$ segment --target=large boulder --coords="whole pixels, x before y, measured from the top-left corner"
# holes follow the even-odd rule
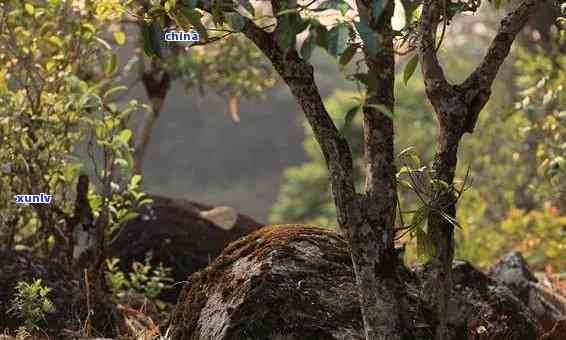
[[[152,252],[154,264],[161,262],[166,266],[173,269],[173,277],[176,282],[184,282],[189,275],[205,267],[218,256],[229,243],[261,227],[258,222],[227,207],[214,207],[182,199],[174,199],[156,195],[152,195],[153,203],[140,211],[140,215],[123,226],[115,241],[110,245],[109,256],[119,258],[122,270],[129,271],[134,261],[143,262],[147,253]],[[182,287],[181,283],[163,293],[161,298],[170,302],[175,302]]]
[[[288,225],[265,227],[233,243],[208,267],[190,277],[180,297],[171,322],[173,339],[225,340],[264,339],[364,339],[362,321],[352,267],[347,244],[340,235],[331,231],[309,226]],[[484,339],[485,334],[505,335],[508,340],[536,340],[539,334],[539,326],[529,310],[512,295],[510,291],[466,263],[455,263],[455,283],[450,303],[455,316],[450,320],[451,339]],[[432,334],[432,313],[426,304],[420,276],[428,269],[422,268],[412,273],[406,270],[400,270],[404,288],[402,318],[405,325],[403,339],[431,338]],[[484,320],[479,316],[497,312],[497,324],[486,323],[494,318]]]

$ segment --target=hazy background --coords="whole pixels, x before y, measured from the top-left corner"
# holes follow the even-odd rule
[[[262,222],[266,222],[269,210],[276,200],[282,178],[282,171],[287,167],[300,164],[306,160],[302,145],[304,138],[302,123],[303,113],[286,85],[281,82],[273,89],[265,92],[265,99],[242,99],[240,107],[240,123],[234,122],[229,113],[225,99],[212,93],[201,96],[196,90],[188,93],[180,82],[174,82],[153,133],[143,166],[144,182],[148,192],[181,197],[215,205],[229,205]],[[337,88],[349,89],[355,88],[354,83],[344,80],[335,61],[321,50],[315,50],[312,58],[319,86],[324,97]],[[145,92],[139,84],[131,93],[132,97],[146,99]]]

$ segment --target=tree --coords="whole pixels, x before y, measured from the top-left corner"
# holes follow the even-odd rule
[[[270,1],[271,15],[258,20],[254,19],[255,10],[246,0],[243,7],[220,1],[177,4],[167,0],[167,15],[177,18],[184,8],[197,8],[211,14],[215,24],[220,28],[228,17],[230,25],[249,39],[265,54],[301,106],[327,163],[339,225],[348,240],[358,288],[366,339],[399,339],[403,325],[400,316],[402,291],[396,271],[394,241],[396,233],[397,188],[393,128],[395,64],[394,43],[398,32],[393,30],[391,23],[395,1],[359,1],[355,2],[357,21],[347,19],[341,20],[329,30],[311,12],[335,8],[347,13],[351,5],[342,1],[300,4],[296,1]],[[489,98],[492,83],[515,37],[537,6],[545,1],[525,0],[505,18],[485,58],[465,82],[459,85],[449,84],[438,61],[436,31],[440,24],[448,25],[458,12],[476,11],[479,1],[453,3],[435,0],[424,0],[420,17],[414,2],[404,1],[407,18],[415,18],[406,25],[418,26],[418,53],[428,97],[434,107],[439,125],[439,138],[432,179],[437,186],[434,202],[429,202],[429,236],[436,248],[432,263],[433,268],[430,289],[438,320],[436,339],[446,339],[447,298],[450,287],[450,269],[453,253],[453,233],[456,199],[453,183],[459,143],[463,133],[472,133],[479,113]],[[356,191],[352,155],[348,142],[336,127],[323,102],[315,82],[312,65],[308,62],[309,51],[317,44],[346,64],[357,49],[362,48],[367,72],[356,76],[367,88],[363,103],[363,133],[365,161],[365,187],[362,194]],[[296,47],[296,35],[307,30],[308,34],[299,52]],[[415,40],[415,34],[404,34],[409,43]]]
[[[279,197],[270,214],[270,223],[304,223],[327,226],[337,226],[336,210],[333,204],[325,162],[309,125],[305,121],[305,134],[304,149],[308,157],[308,161],[301,165],[288,168],[284,174],[285,180],[281,187]],[[427,160],[433,155],[434,149],[430,133],[436,126],[430,113],[430,108],[424,95],[424,87],[419,77],[415,76],[408,84],[404,85],[400,79],[396,83],[396,97],[404,99],[396,105],[394,124],[398,135],[395,146],[399,151],[413,146],[415,154],[422,155]],[[353,165],[357,190],[363,189],[364,158],[361,137],[363,133],[363,118],[357,114],[350,122],[345,118],[360,106],[359,93],[354,91],[335,91],[324,100],[325,105],[334,121],[340,126],[341,131],[349,141],[353,159]],[[406,208],[411,203],[416,203],[410,192],[404,192],[403,188],[399,188],[401,205]]]
[[[139,126],[132,144],[134,148],[134,173],[141,174],[143,161],[150,142],[153,129],[161,113],[168,93],[174,81],[180,81],[188,92],[199,89],[202,94],[208,88],[226,99],[229,111],[234,121],[239,121],[239,100],[243,97],[262,97],[264,91],[272,87],[276,82],[275,74],[255,46],[242,37],[225,33],[221,44],[214,41],[204,41],[185,46],[181,43],[168,43],[162,40],[163,33],[157,22],[144,21],[143,10],[148,10],[150,3],[144,0],[134,2],[139,6],[137,12],[125,14],[120,21],[123,27],[113,33],[117,45],[124,45],[126,41],[125,31],[129,31],[133,28],[139,34],[135,42],[143,47],[144,40],[153,41],[156,48],[150,55],[157,57],[152,59],[147,57],[142,48],[135,48],[126,66],[121,71],[121,77],[126,78],[130,73],[135,72],[133,83],[142,82],[152,110],[147,111]],[[153,8],[152,13],[166,27],[176,25],[185,29],[200,18],[200,14],[192,9],[173,19],[163,15],[165,7],[158,6]],[[118,11],[125,12],[123,4],[118,4]]]

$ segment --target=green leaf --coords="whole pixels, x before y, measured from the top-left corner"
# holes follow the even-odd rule
[[[361,110],[361,104],[357,104],[353,106],[347,111],[347,112],[345,116],[343,125],[340,129],[340,134],[345,134],[349,132],[351,128],[352,123],[355,117]]]
[[[212,0],[213,2],[212,14],[214,23],[218,26],[222,26],[224,22],[224,18],[221,6],[222,0]]]
[[[434,243],[431,238],[430,235],[421,228],[416,228],[417,248],[417,254],[420,261],[424,263],[429,262],[434,256],[436,252],[435,248]]]
[[[143,47],[145,54],[149,57],[161,57],[161,46],[160,42],[161,36],[161,29],[159,25],[155,20],[150,22],[144,21],[143,28]]]
[[[427,220],[429,214],[429,210],[427,206],[423,205],[424,206],[419,207],[416,211],[412,216],[411,227],[414,228],[418,228],[420,229]]]
[[[371,56],[375,56],[378,51],[377,40],[377,36],[375,32],[369,28],[367,24],[361,21],[353,23],[355,26],[364,44],[364,47],[367,53]]]
[[[345,15],[346,13],[350,8],[350,7],[346,1],[342,0],[329,0],[324,2],[319,6],[315,9],[315,11],[319,11],[331,9],[339,10],[342,15]]]
[[[180,19],[179,25],[185,30],[189,30],[191,26],[195,28],[204,41],[208,40],[208,34],[207,30],[201,21],[202,15],[198,10],[185,7],[182,7],[178,13],[177,19]]]
[[[118,32],[114,32],[114,38],[118,45],[124,45],[126,41],[126,37],[125,33],[121,31],[116,31]]]
[[[127,86],[123,85],[121,85],[112,88],[108,90],[103,94],[103,98],[105,99],[120,91],[124,91],[128,89]]]
[[[296,36],[299,31],[305,29],[305,22],[301,20],[300,15],[297,14],[295,10],[290,13],[284,14],[278,18],[278,22],[279,21],[275,30],[275,37],[279,47],[284,50],[287,50],[295,47],[296,43]],[[308,27],[308,22],[306,24]]]
[[[388,1],[391,1],[389,0],[373,0],[372,3],[372,15],[374,19],[379,19],[384,10],[387,5]],[[393,1],[395,0],[390,0]]]
[[[346,49],[349,38],[349,32],[347,24],[338,24],[329,31],[327,35],[327,45],[326,43],[328,53],[333,56],[339,56],[343,54]]]
[[[288,29],[282,29],[277,32],[276,36],[276,40],[278,45],[281,49],[286,50],[292,47],[294,47],[296,40],[296,35],[292,30]]]
[[[228,13],[227,15],[227,19],[228,23],[232,29],[238,32],[242,32],[241,31],[245,25],[245,21],[243,17],[240,15],[236,13]]]
[[[117,55],[113,53],[114,54],[111,54],[110,58],[105,68],[105,72],[107,76],[111,76],[115,74],[117,72],[118,68],[118,59]]]
[[[406,86],[408,82],[414,73],[419,62],[419,58],[417,54],[416,55],[412,57],[406,65],[404,70],[403,77]]]
[[[382,104],[368,104],[365,106],[373,108],[377,110],[385,115],[389,118],[393,120],[394,118],[394,112],[393,112],[386,106]]]
[[[63,42],[58,36],[54,35],[53,35],[47,40],[54,45],[59,48],[62,48],[63,46]]]
[[[133,175],[130,181],[130,186],[133,188],[137,188],[139,185],[142,179],[141,175]]]
[[[128,129],[123,129],[117,136],[117,140],[119,140],[122,144],[127,145],[132,136],[132,131]]]
[[[253,17],[255,13],[254,13],[255,11],[253,6],[249,0],[243,0],[245,1],[240,1],[240,3],[251,16]]]
[[[165,9],[161,6],[160,5],[156,5],[148,10],[147,15],[151,18],[156,18],[165,14],[167,14],[166,13]]]
[[[328,30],[327,31],[326,27],[317,22],[314,22],[311,26],[311,31],[312,33],[314,30],[314,34],[316,38],[316,44],[321,47],[325,49],[326,49],[326,46]]]
[[[122,224],[126,222],[134,219],[138,217],[139,215],[139,213],[130,211],[119,219],[118,223]]]
[[[310,58],[313,50],[316,44],[315,43],[315,36],[309,33],[309,34],[305,40],[304,40],[300,50],[301,56],[303,59],[308,61]]]
[[[33,5],[29,3],[25,3],[24,8],[26,12],[30,15],[33,15],[35,13],[35,9]]]
[[[344,67],[345,66],[350,62],[356,53],[357,49],[358,48],[354,45],[349,45],[346,49],[341,55],[339,59],[339,64]]]

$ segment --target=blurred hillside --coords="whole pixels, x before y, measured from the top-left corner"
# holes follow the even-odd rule
[[[285,85],[281,83],[274,89],[266,93],[264,99],[242,100],[240,108],[241,122],[235,123],[228,112],[226,100],[214,94],[199,95],[198,90],[188,94],[180,83],[175,83],[167,99],[162,113],[155,128],[143,168],[147,190],[151,192],[176,196],[214,204],[229,205],[263,222],[267,221],[269,209],[275,203],[282,180],[282,173],[285,168],[300,164],[306,160],[302,145],[304,138],[302,123],[302,112]],[[336,89],[354,89],[353,83],[344,80],[334,61],[318,49],[313,55],[318,82],[324,97]],[[132,97],[144,98],[145,94],[141,86],[136,86],[131,93]]]

